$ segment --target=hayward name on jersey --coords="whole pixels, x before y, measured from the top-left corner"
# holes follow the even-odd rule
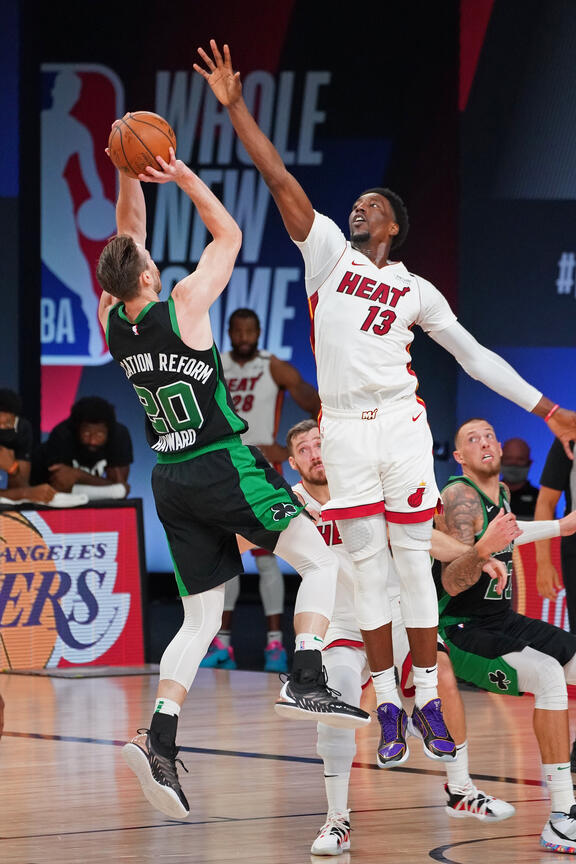
[[[248,424],[248,429],[242,436],[243,443],[253,445],[269,445],[275,443],[282,403],[283,391],[279,389],[270,372],[270,360],[272,355],[267,351],[259,350],[254,358],[242,364],[235,362],[230,352],[224,352],[221,359],[224,375],[232,398],[234,409]]]
[[[409,396],[415,392],[418,382],[410,367],[409,347],[414,338],[412,328],[416,323],[426,332],[443,330],[457,320],[445,298],[429,281],[410,273],[400,261],[378,269],[364,254],[354,251],[336,224],[326,216],[316,213],[312,228],[305,242],[295,242],[304,257],[307,289],[312,320],[312,341],[317,363],[319,392],[323,405],[342,410],[372,409],[383,403]]]
[[[146,413],[146,434],[151,448],[160,454],[177,454],[190,452],[215,442],[222,438],[245,430],[247,424],[236,414],[222,374],[221,360],[215,345],[206,350],[194,350],[181,340],[173,301],[171,297],[167,302],[151,302],[142,311],[134,323],[127,318],[122,302],[110,309],[106,337],[111,355],[122,367]]]

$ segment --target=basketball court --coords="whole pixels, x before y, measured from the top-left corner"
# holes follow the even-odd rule
[[[97,677],[80,677],[82,669],[62,675],[1,674],[0,689],[6,703],[4,733],[0,746],[0,763],[3,793],[0,821],[0,861],[4,864],[89,864],[108,860],[186,864],[322,862],[330,859],[310,855],[310,846],[326,814],[321,763],[315,752],[315,723],[280,721],[272,707],[280,688],[276,674],[201,669],[182,712],[179,730],[180,755],[189,772],[178,771],[192,811],[185,822],[172,821],[150,808],[136,780],[121,756],[121,746],[149,719],[156,687],[156,668],[146,667],[137,674],[96,672]],[[468,689],[463,691],[469,729],[471,775],[478,787],[515,805],[517,814],[507,821],[487,825],[473,818],[455,820],[444,813],[443,768],[423,755],[420,742],[411,738],[411,758],[397,769],[379,770],[374,763],[379,733],[376,717],[369,727],[357,733],[358,750],[351,780],[352,850],[336,859],[343,862],[420,864],[428,860],[456,864],[531,864],[555,861],[555,856],[539,848],[539,836],[548,814],[547,792],[540,784],[539,760],[531,725],[533,697],[512,698]]]

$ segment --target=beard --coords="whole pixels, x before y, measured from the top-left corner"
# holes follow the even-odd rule
[[[258,348],[257,349],[258,343],[250,343],[252,344],[245,343],[241,343],[238,345],[232,345],[233,353],[238,357],[245,359],[249,359],[256,355]]]
[[[321,464],[312,467],[306,471],[298,469],[302,479],[306,482],[312,485],[318,485],[320,486],[327,485],[327,481],[324,466]]]

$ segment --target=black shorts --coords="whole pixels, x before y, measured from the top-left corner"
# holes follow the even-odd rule
[[[235,534],[239,535],[272,553],[277,545],[279,535],[304,508],[283,477],[272,468],[257,448],[243,445],[238,437],[233,437],[220,442],[207,452],[184,461],[156,464],[152,474],[152,486],[158,515],[166,532],[180,594],[184,595],[200,593],[225,582],[241,573],[243,569]]]
[[[504,655],[530,647],[557,660],[564,667],[576,653],[576,636],[544,621],[527,617],[508,609],[504,614],[443,627],[440,619],[440,630],[449,650],[450,657],[456,676],[493,692],[506,692],[510,695],[519,695],[516,671],[502,659]],[[506,688],[502,683],[506,678]]]

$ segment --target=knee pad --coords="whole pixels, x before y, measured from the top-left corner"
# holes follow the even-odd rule
[[[433,523],[432,519],[423,522],[405,523],[394,523],[390,522],[388,526],[389,530],[390,541],[393,551],[397,548],[411,549],[416,550],[430,550]]]
[[[339,532],[346,550],[355,562],[378,554],[388,547],[386,529],[386,522],[381,514],[368,517],[342,520],[337,520]]]
[[[534,649],[528,647],[519,652],[504,655],[503,659],[516,669],[518,677],[518,686],[520,691],[533,693],[535,698],[534,708],[553,711],[568,710],[568,700],[565,675],[563,667],[552,657]]]

